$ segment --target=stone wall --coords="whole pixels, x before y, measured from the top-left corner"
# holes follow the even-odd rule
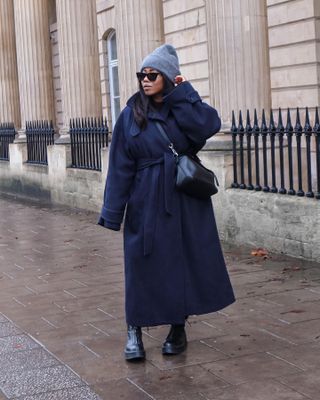
[[[243,190],[230,188],[233,178],[232,152],[214,151],[201,151],[201,160],[217,174],[220,185],[219,193],[212,198],[218,227],[221,238],[227,242],[265,248],[269,251],[320,262],[320,201],[308,198]]]
[[[165,42],[174,45],[177,49],[181,66],[181,72],[188,78],[201,95],[205,102],[210,102],[208,62],[207,33],[206,23],[205,0],[195,0],[191,1],[185,0],[163,0],[163,7],[164,29]]]
[[[71,168],[71,159],[70,146],[66,145],[56,145],[48,146],[48,165],[36,165],[27,163],[27,154],[26,143],[15,143],[9,145],[10,162],[0,161],[0,192],[14,194],[23,197],[28,197],[40,200],[48,201],[54,204],[63,204],[71,207],[75,207],[95,211],[99,211],[102,204],[104,186],[108,164],[108,148],[102,149],[102,172]]]
[[[272,103],[272,108],[285,107],[314,107],[319,105],[319,76],[320,50],[319,46],[320,10],[320,2],[316,0],[267,0],[268,10],[269,42]]]
[[[282,253],[311,260],[320,261],[320,248],[319,244],[320,238],[320,202],[313,199],[285,196],[278,194],[268,194],[260,192],[250,192],[237,189],[227,189],[225,197],[225,202],[224,206],[227,211],[223,215],[223,236],[226,241],[254,246],[260,246],[277,253]]]
[[[219,193],[212,198],[217,222],[221,238],[229,242],[267,248],[267,250],[312,260],[320,261],[320,201],[313,199],[301,198],[282,195],[234,189],[230,189],[233,176],[232,151],[212,151],[207,147],[200,154],[203,163],[208,167],[214,170],[220,183]],[[27,156],[25,143],[10,144],[10,156],[11,162],[0,162],[0,192],[11,193],[26,197],[31,197],[69,206],[99,212],[101,208],[108,161],[108,148],[102,150],[102,172],[70,168],[70,147],[65,145],[48,146],[48,166],[31,165],[26,163]]]

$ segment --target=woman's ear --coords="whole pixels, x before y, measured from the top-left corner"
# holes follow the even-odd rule
[[[187,80],[186,79],[185,77],[181,75],[177,75],[174,80],[175,85],[177,85]]]

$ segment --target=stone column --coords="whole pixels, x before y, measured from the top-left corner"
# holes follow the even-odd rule
[[[266,0],[207,0],[206,4],[209,62],[209,75],[211,98],[211,102],[219,111],[222,117],[223,127],[228,130],[231,124],[231,113],[233,109],[234,111],[258,108],[259,112],[262,108],[270,109],[270,79],[268,49]]]
[[[16,47],[14,21],[14,15],[13,0],[2,0],[0,3],[0,66],[0,122],[13,122],[16,127],[20,127],[20,108],[19,99],[18,76],[17,70]]]
[[[49,23],[48,0],[14,0],[15,25],[19,84],[21,116],[22,131],[19,138],[23,138],[23,133],[26,121],[31,120],[54,120],[52,72],[51,49]]]
[[[117,0],[115,4],[117,41],[119,65],[119,75],[121,108],[123,107],[130,96],[137,91],[138,85],[135,73],[137,72],[142,61],[145,56],[163,43],[163,19],[162,0]]]
[[[96,0],[56,0],[57,14],[57,22],[59,41],[59,47],[62,99],[62,105],[64,114],[63,119],[63,127],[60,131],[60,141],[68,141],[69,137],[69,124],[70,118],[83,117],[97,117],[102,115],[102,108],[99,62],[97,27],[96,4]]]

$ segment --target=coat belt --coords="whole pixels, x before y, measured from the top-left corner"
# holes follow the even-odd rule
[[[152,168],[151,177],[151,184],[146,205],[144,223],[144,256],[151,254],[153,246],[154,235],[156,227],[156,215],[155,215],[159,205],[159,184],[160,168]],[[173,194],[175,186],[175,168],[176,166],[174,156],[170,153],[165,153],[162,157],[156,159],[152,158],[139,159],[137,165],[137,171],[153,167],[160,164],[164,164],[164,207],[167,214],[172,216],[172,210]]]

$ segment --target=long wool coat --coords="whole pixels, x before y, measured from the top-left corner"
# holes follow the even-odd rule
[[[179,153],[196,152],[205,144],[205,140],[220,130],[220,120],[215,109],[204,103],[189,82],[183,82],[164,98],[163,105],[159,111],[149,112],[147,129],[141,130],[134,121],[132,108],[134,100],[134,96],[128,101],[127,106],[121,113],[114,129],[110,151],[109,165],[102,211],[98,224],[110,229],[119,230],[125,213],[124,239],[126,316],[128,325],[147,326],[166,324],[182,324],[188,315],[208,313],[222,309],[234,301],[234,297],[221,249],[212,207],[211,199],[201,200],[189,196],[177,190],[174,183],[175,171],[174,157],[165,140],[155,125],[156,120],[160,122]]]

